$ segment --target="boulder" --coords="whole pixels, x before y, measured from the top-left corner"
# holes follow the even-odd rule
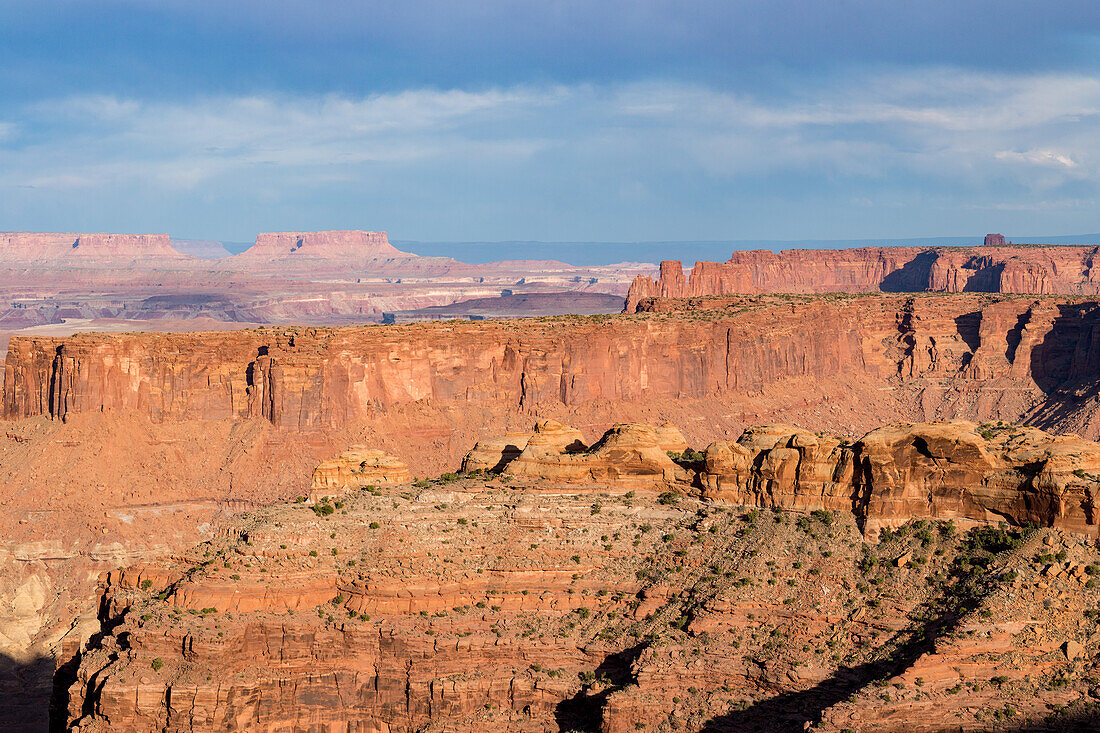
[[[318,464],[313,472],[309,495],[310,501],[315,501],[324,496],[331,496],[352,490],[357,490],[369,485],[406,483],[411,480],[409,469],[401,460],[380,450],[368,448],[357,444],[337,457]]]
[[[479,440],[471,451],[464,458],[460,469],[467,473],[479,470],[486,471],[500,471],[526,448],[532,434],[528,432],[513,432],[501,437]]]

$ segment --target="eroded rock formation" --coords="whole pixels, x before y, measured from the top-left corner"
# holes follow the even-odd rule
[[[514,441],[502,439],[481,444],[470,455],[508,475],[581,486],[590,491],[609,487],[661,491],[673,489],[739,505],[805,511],[843,511],[854,515],[859,526],[873,539],[881,527],[896,527],[915,519],[952,520],[967,524],[1007,521],[1018,526],[1044,526],[1097,537],[1100,518],[1100,444],[1071,435],[1054,436],[1034,428],[958,421],[894,425],[876,429],[856,441],[781,425],[748,428],[736,441],[712,441],[699,459],[684,460],[659,438],[658,429],[641,423],[615,425],[589,449],[559,441],[532,447],[546,424],[537,425],[525,449],[514,454]],[[660,429],[677,447],[685,442],[674,427],[666,425]],[[552,435],[568,435],[575,431],[555,423]],[[487,455],[489,445],[502,448],[497,455]]]
[[[334,496],[348,491],[361,489],[369,485],[406,483],[411,477],[408,467],[399,459],[380,450],[360,445],[355,445],[335,458],[324,461],[315,468],[311,480],[309,498],[313,502],[325,496]]]
[[[719,439],[734,442],[746,425],[780,421],[854,438],[887,421],[959,417],[1032,421],[1096,438],[1095,303],[1064,299],[968,295],[709,299],[695,308],[682,301],[654,301],[650,312],[613,319],[552,319],[512,323],[435,324],[397,328],[265,329],[238,334],[113,336],[18,340],[8,367],[5,406],[11,416],[0,449],[7,509],[0,517],[7,542],[0,550],[0,572],[12,603],[0,604],[0,626],[10,630],[21,659],[69,658],[95,618],[94,578],[103,570],[174,556],[187,546],[214,537],[227,515],[302,494],[318,461],[360,442],[399,457],[420,477],[451,470],[481,434],[502,434],[550,417],[579,427],[589,445],[613,422],[675,422],[695,448]],[[800,482],[825,484],[829,462],[815,457],[820,473],[800,472]],[[605,498],[569,486],[585,512]],[[403,603],[403,579],[388,582],[395,603]],[[811,492],[782,499],[809,508]],[[779,452],[769,460],[785,472],[791,469]],[[900,511],[905,496],[880,511]],[[444,490],[431,506],[451,504]],[[1004,510],[987,495],[980,506]],[[949,499],[936,498],[941,517]],[[528,537],[516,552],[539,541]],[[262,582],[252,595],[265,598]]]
[[[666,427],[662,436],[650,425],[633,423],[614,425],[588,450],[578,441],[571,441],[563,449],[556,449],[561,440],[549,445],[539,439],[544,435],[545,423],[537,426],[526,446],[513,460],[507,462],[502,452],[500,459],[504,464],[501,470],[511,475],[577,484],[649,489],[687,479],[688,475],[671,460],[661,438],[672,438],[673,444],[683,443],[683,436],[669,436],[670,428]],[[557,434],[570,436],[571,430],[558,428]]]
[[[626,312],[635,312],[641,300],[654,297],[675,298],[765,293],[883,292],[990,292],[1032,294],[1100,294],[1100,270],[1093,270],[1093,263],[1100,248],[1093,246],[1004,246],[997,246],[971,247],[881,247],[835,250],[736,251],[725,263],[698,261],[687,278],[679,261],[662,261],[658,280],[640,274],[633,282],[627,295]]]

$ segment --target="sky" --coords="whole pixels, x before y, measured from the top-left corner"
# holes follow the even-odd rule
[[[975,236],[996,231],[1015,239],[1100,231],[1100,2],[781,0],[662,2],[656,0],[428,1],[260,0],[3,0],[0,4],[0,230],[162,232],[185,238],[249,241],[261,230],[386,229],[394,239],[429,241],[605,241],[808,240]]]

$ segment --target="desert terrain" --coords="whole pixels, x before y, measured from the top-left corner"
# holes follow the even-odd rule
[[[565,312],[552,294],[567,292],[624,296],[639,264],[577,267],[555,261],[513,261],[471,265],[446,257],[420,257],[392,246],[385,232],[338,231],[334,232],[289,232],[260,234],[253,245],[235,256],[216,243],[177,242],[166,235],[0,233],[0,347],[5,348],[12,335],[46,333],[61,335],[90,331],[195,331],[278,324],[342,325],[383,322],[383,313],[446,305],[477,298],[489,300],[489,306],[505,293],[542,296],[544,303],[505,303],[494,312],[539,315]]]
[[[869,286],[848,292],[781,293],[789,282],[737,292],[640,294],[647,273],[630,271],[618,279],[627,313],[505,318],[480,301],[442,311],[477,319],[353,326],[319,306],[320,324],[196,320],[203,328],[173,333],[174,319],[154,317],[158,332],[50,333],[51,323],[12,337],[4,365],[0,516],[0,651],[4,656],[0,725],[12,730],[489,730],[630,731],[1078,729],[1093,717],[1100,688],[1100,578],[1099,307],[1081,270],[1065,293],[914,286],[910,293]],[[293,272],[310,236],[263,238],[258,270]],[[305,269],[338,272],[348,252],[335,248]],[[375,247],[386,270],[391,255],[383,238],[354,234],[354,248]],[[676,270],[661,266],[661,289]]]

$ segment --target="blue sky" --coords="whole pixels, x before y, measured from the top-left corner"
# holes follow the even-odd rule
[[[1100,4],[1093,2],[782,2],[466,2],[88,1],[5,0],[0,6],[0,230],[155,231],[182,237],[248,241],[260,230],[346,228],[386,229],[401,240],[651,240],[836,239],[972,235],[998,230],[1016,236],[1100,232]]]

